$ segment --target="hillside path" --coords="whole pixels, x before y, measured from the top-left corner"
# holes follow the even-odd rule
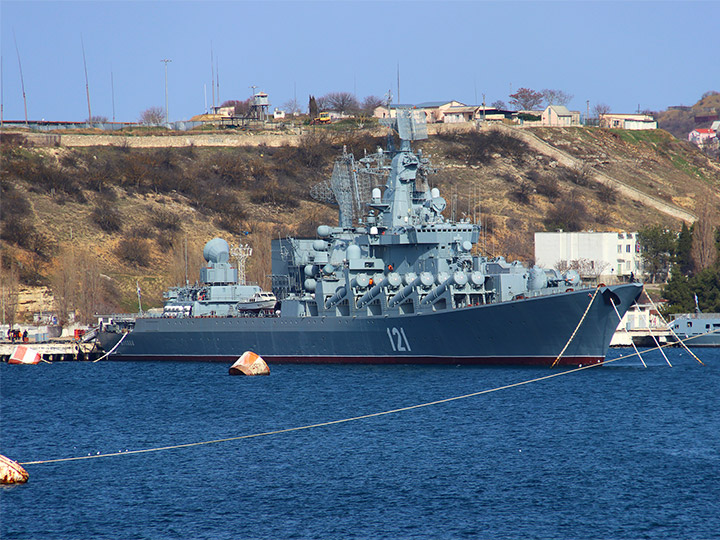
[[[596,181],[614,188],[623,196],[642,203],[676,219],[687,222],[691,224],[698,219],[695,215],[677,206],[668,203],[645,193],[603,173],[592,169],[592,175]],[[576,158],[544,141],[526,129],[518,129],[496,124],[495,129],[499,129],[520,138],[531,146],[535,150],[551,157],[566,167],[581,167],[586,164],[583,160]]]

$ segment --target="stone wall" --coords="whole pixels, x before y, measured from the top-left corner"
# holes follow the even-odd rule
[[[60,135],[59,146],[70,147],[109,146],[123,146],[135,148],[178,147],[214,147],[269,146],[273,147],[284,146],[297,146],[300,135],[286,135],[264,134],[257,135],[246,133],[241,134],[191,134],[158,136],[139,136],[68,134]]]

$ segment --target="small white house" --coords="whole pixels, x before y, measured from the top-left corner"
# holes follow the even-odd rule
[[[710,143],[712,140],[717,138],[717,132],[711,129],[698,128],[692,131],[688,134],[688,141],[700,147],[703,147]]]
[[[538,265],[546,268],[567,269],[576,269],[584,279],[596,279],[600,281],[609,281],[613,279],[628,280],[632,275],[639,276],[642,271],[642,264],[640,251],[636,232],[536,232],[535,237],[535,260]]]
[[[580,124],[580,111],[571,111],[564,106],[554,105],[549,105],[542,113],[542,119],[541,121],[543,126],[549,126],[566,127]]]
[[[631,130],[640,130],[657,129],[657,124],[652,115],[644,114],[630,114],[608,113],[606,114],[601,114],[599,119],[601,127]]]

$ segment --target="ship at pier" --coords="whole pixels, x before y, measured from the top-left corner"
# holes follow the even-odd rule
[[[99,342],[113,360],[177,360],[234,362],[247,349],[258,353],[269,363],[316,363],[552,365],[584,365],[602,362],[620,318],[639,296],[643,286],[633,283],[597,287],[582,286],[578,273],[532,267],[479,253],[480,226],[469,219],[447,218],[446,201],[430,180],[434,172],[428,159],[412,149],[412,141],[428,138],[426,126],[412,111],[398,111],[398,118],[388,122],[400,141],[397,149],[389,136],[388,149],[357,159],[345,151],[336,161],[331,179],[315,188],[314,195],[339,205],[339,223],[335,226],[319,225],[316,239],[281,238],[272,241],[272,294],[242,283],[230,259],[231,249],[224,240],[214,239],[205,246],[207,265],[198,284],[170,290],[161,316],[142,316],[105,324],[99,332]]]

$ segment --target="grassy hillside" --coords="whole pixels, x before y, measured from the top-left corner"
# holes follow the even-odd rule
[[[255,249],[249,264],[249,279],[269,287],[270,239],[286,235],[314,236],[317,224],[337,222],[336,207],[312,200],[309,188],[330,176],[334,157],[344,148],[358,156],[384,145],[384,138],[367,131],[340,132],[320,130],[304,136],[297,147],[134,149],[125,147],[61,148],[27,148],[20,139],[2,138],[2,231],[0,243],[4,280],[18,278],[23,284],[52,286],[58,305],[78,308],[88,320],[97,311],[136,310],[136,282],[142,286],[144,307],[160,304],[163,289],[184,280],[186,244],[191,282],[196,279],[204,242],[219,235],[233,244],[248,243]],[[541,138],[586,163],[583,167],[566,168],[512,135],[493,131],[443,131],[418,145],[440,171],[430,179],[448,201],[447,216],[478,218],[486,228],[480,246],[488,254],[504,254],[529,261],[533,258],[533,232],[540,230],[635,230],[648,224],[662,224],[679,230],[680,224],[651,208],[619,197],[617,191],[592,180],[592,169],[600,170],[638,189],[693,212],[699,201],[714,201],[720,207],[720,169],[692,147],[663,132],[621,132],[582,128],[552,129],[533,130]]]

